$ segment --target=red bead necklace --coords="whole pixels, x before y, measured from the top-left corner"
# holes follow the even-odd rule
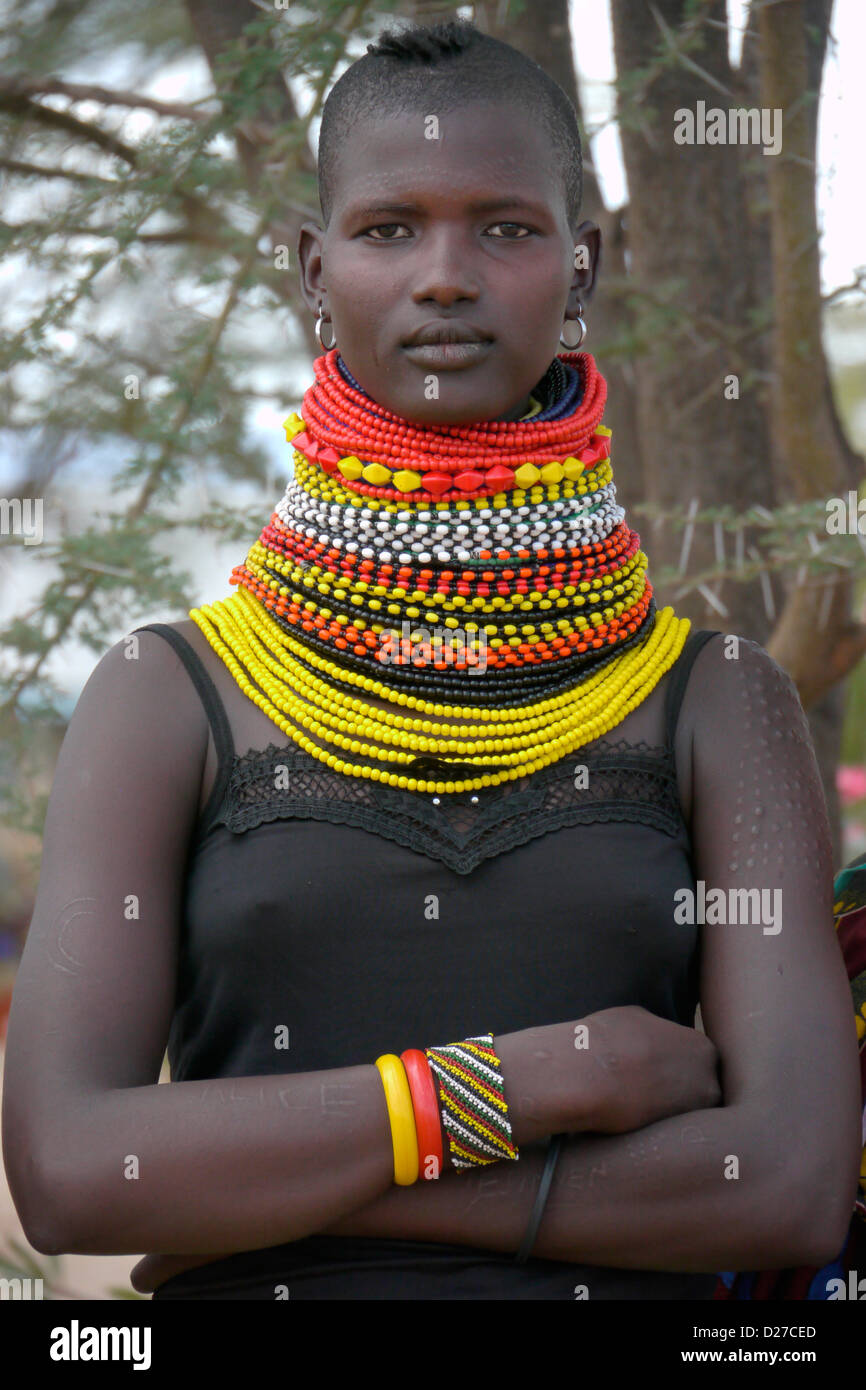
[[[567,418],[550,421],[492,421],[466,425],[417,427],[372,400],[347,383],[336,363],[340,351],[336,347],[314,361],[315,382],[304,395],[303,416],[308,431],[294,438],[293,445],[324,466],[352,453],[366,462],[398,463],[412,471],[442,473],[445,487],[450,486],[449,474],[523,462],[544,464],[554,458],[563,459],[587,449],[595,429],[602,419],[608,387],[589,353],[560,353],[561,358],[581,373],[583,387],[581,403]]]

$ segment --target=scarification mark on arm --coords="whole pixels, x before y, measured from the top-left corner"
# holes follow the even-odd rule
[[[80,917],[94,917],[96,913],[97,898],[84,896],[72,899],[61,908],[53,922],[46,944],[46,955],[53,968],[67,974],[76,975],[84,968],[84,963],[73,955],[67,947],[66,940],[71,930]]]

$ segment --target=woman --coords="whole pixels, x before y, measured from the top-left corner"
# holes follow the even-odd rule
[[[301,415],[289,419],[296,477],[233,580],[237,592],[182,621],[138,630],[104,655],[83,691],[60,754],[46,825],[42,878],[10,1019],[3,1136],[11,1186],[28,1238],[40,1251],[148,1252],[133,1281],[159,1298],[712,1298],[718,1271],[820,1263],[835,1256],[847,1229],[858,1173],[858,1072],[846,977],[833,929],[831,846],[814,753],[793,683],[755,642],[689,628],[654,602],[638,540],[615,505],[602,381],[589,355],[556,349],[594,288],[600,233],[579,217],[579,144],[573,107],[535,63],[461,22],[382,37],[334,86],[323,115],[318,166],[324,226],[306,223],[299,239],[302,287],[324,346]],[[756,896],[763,911],[750,922],[732,907]],[[167,1042],[173,1084],[156,1085]]]

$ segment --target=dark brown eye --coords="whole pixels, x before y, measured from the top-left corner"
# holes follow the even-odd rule
[[[367,235],[371,235],[373,231],[381,231],[384,229],[390,229],[399,228],[404,224],[391,223],[387,224],[379,224],[375,227],[368,229]],[[387,237],[382,238],[376,238],[374,239],[389,240],[403,239],[401,238]]]
[[[504,227],[517,228],[518,230],[529,234],[529,230],[521,224],[519,224],[512,222],[503,222],[493,225],[496,227]],[[527,239],[524,237],[519,237],[510,236],[496,239],[507,239],[514,240]]]

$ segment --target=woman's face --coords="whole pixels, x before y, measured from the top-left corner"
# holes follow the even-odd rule
[[[519,418],[529,407],[528,394],[557,353],[564,320],[591,291],[600,233],[587,221],[574,234],[569,227],[562,183],[548,139],[534,121],[511,107],[484,104],[442,114],[436,128],[430,116],[390,116],[361,124],[341,148],[329,229],[305,222],[299,242],[304,297],[314,311],[321,299],[343,361],[366,392],[386,408],[419,424],[454,424]],[[416,330],[435,322],[476,330],[485,340],[467,348],[411,347],[406,341]],[[589,267],[575,270],[575,245],[587,246]]]

